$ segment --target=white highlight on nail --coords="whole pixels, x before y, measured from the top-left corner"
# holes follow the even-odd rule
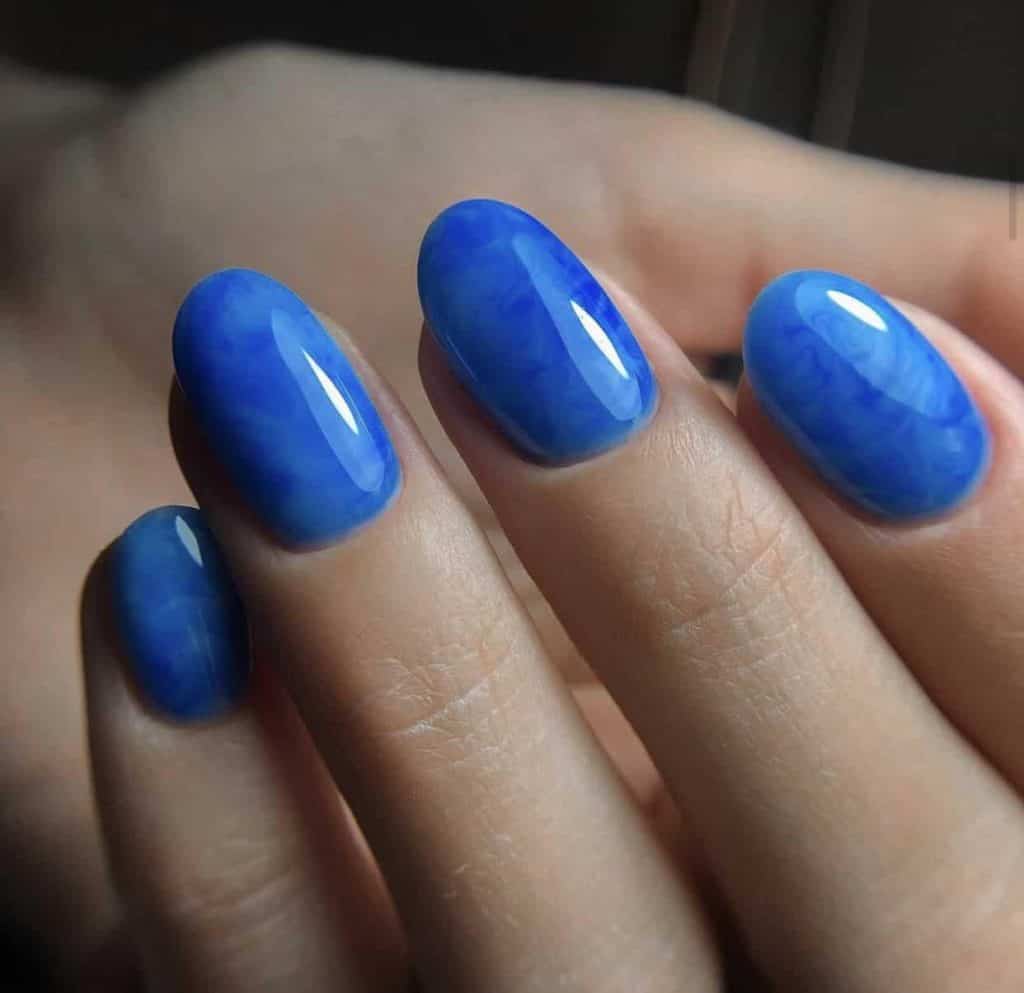
[[[838,290],[827,290],[826,294],[832,301],[868,325],[880,331],[888,331],[886,323],[878,312],[863,302],[850,295]]]
[[[354,434],[359,434],[358,424],[351,408],[339,390],[313,358],[303,348],[302,353],[321,386],[334,407]]]
[[[598,348],[611,364],[622,378],[629,379],[629,375],[606,332],[594,318],[574,300],[570,300],[570,304],[576,316],[591,339]]]
[[[175,518],[175,530],[178,537],[184,547],[196,564],[202,567],[203,561],[198,542],[194,532],[181,516],[177,515]]]

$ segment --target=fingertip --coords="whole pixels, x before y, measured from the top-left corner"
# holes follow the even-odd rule
[[[246,614],[218,544],[198,509],[169,505],[149,511],[132,523],[112,546],[108,592],[126,662],[150,705],[167,718],[185,723],[218,718],[234,707],[246,688],[249,670],[249,640]]]
[[[87,574],[80,599],[80,637],[91,734],[106,726],[122,704],[117,699],[119,687],[131,710],[162,721],[191,723],[215,719],[231,710],[246,690],[249,668],[248,626],[244,611],[217,545],[197,509],[168,505],[143,514],[97,556]]]
[[[177,379],[208,445],[231,476],[239,492],[284,546],[310,549],[338,541],[384,512],[401,487],[401,468],[388,433],[357,371],[312,309],[290,289],[269,276],[248,270],[233,269],[211,274],[194,287],[181,306],[175,324],[173,347]]]
[[[954,368],[911,320],[875,290],[847,276],[820,270],[800,270],[783,274],[763,288],[750,310],[743,346],[747,377],[760,406],[825,481],[853,503],[882,519],[907,521],[947,514],[966,501],[984,478],[990,459],[991,440],[986,420]]]
[[[418,289],[426,323],[453,371],[488,416],[527,458],[542,464],[565,465],[583,461],[623,444],[647,425],[658,404],[657,380],[633,331],[599,281],[566,243],[542,222],[514,205],[492,200],[470,200],[452,205],[433,222],[423,239],[418,266]]]

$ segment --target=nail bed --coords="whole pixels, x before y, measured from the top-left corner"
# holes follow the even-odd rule
[[[521,209],[495,200],[467,200],[449,207],[434,220],[423,238],[418,265],[418,287],[426,322],[457,376],[512,441],[530,457],[541,462],[559,464],[583,460],[624,442],[650,419],[657,402],[657,385],[647,361],[629,326],[602,287],[572,251],[549,229]]]
[[[116,621],[137,682],[154,708],[180,722],[216,717],[232,707],[244,690],[249,670],[249,643],[246,616],[216,542],[197,509],[170,505],[150,511],[134,522],[116,541],[111,552],[110,587]]]
[[[986,473],[991,445],[988,428],[975,402],[950,365],[913,323],[876,291],[849,277],[825,271],[805,270],[785,274],[768,285],[755,300],[748,319],[744,344],[745,372],[761,405],[821,475],[853,502],[884,518],[905,519],[946,512],[968,497]]]
[[[397,491],[402,479],[398,460],[384,425],[347,358],[306,304],[285,286],[260,273],[238,268],[212,274],[194,286],[179,310],[174,329],[173,348],[177,378],[204,435],[244,497],[276,536],[289,545],[302,547],[335,542],[382,512]]]

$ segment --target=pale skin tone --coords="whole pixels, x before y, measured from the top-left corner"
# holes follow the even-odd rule
[[[1024,746],[1019,556],[1024,465],[1024,250],[1008,238],[1007,189],[852,159],[806,147],[680,101],[644,94],[476,77],[300,52],[261,49],[208,62],[144,93],[125,96],[9,73],[0,90],[5,146],[20,149],[1,166],[5,276],[0,292],[0,401],[3,405],[0,595],[7,664],[0,702],[0,824],[8,908],[52,945],[67,976],[95,967],[101,947],[137,948],[152,989],[403,990],[414,967],[425,990],[719,990],[736,936],[777,990],[1017,991],[1024,982]],[[738,348],[745,311],[760,284],[785,269],[810,266],[843,270],[900,299],[973,390],[994,431],[993,469],[972,501],[945,520],[915,527],[881,525],[853,512],[808,471],[742,388],[735,417],[685,356]],[[518,459],[465,399],[420,337],[413,268],[420,233],[439,208],[471,194],[510,199],[543,218],[602,273],[653,361],[664,397],[654,423],[624,448],[571,470],[542,470]],[[231,263],[267,270],[332,318],[389,423],[407,479],[399,502],[352,540],[315,554],[283,554],[248,517],[176,400],[168,440],[169,326],[183,293],[203,273]],[[198,499],[223,543],[261,636],[255,692],[230,718],[188,731],[155,718],[126,683],[104,616],[99,570],[84,602],[86,666],[77,627],[82,580],[99,551],[147,507]],[[90,784],[85,696],[100,805],[117,886],[112,883]],[[317,750],[361,823],[373,857],[343,814]],[[541,588],[513,564],[509,540]]]

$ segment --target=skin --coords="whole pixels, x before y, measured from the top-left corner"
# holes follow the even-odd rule
[[[245,51],[202,63],[139,93],[119,94],[9,71],[0,91],[0,127],[19,152],[2,165],[5,279],[0,290],[0,400],[4,413],[0,575],[7,664],[0,710],[4,907],[53,946],[66,976],[117,970],[137,946],[149,979],[216,991],[344,976],[351,989],[402,987],[406,941],[429,989],[533,989],[566,977],[579,988],[715,988],[724,967],[716,907],[723,900],[760,969],[783,989],[1014,990],[1021,984],[1021,847],[1017,571],[1024,301],[1020,243],[1007,240],[1006,189],[820,152],[684,102],[647,94],[479,77],[276,48]],[[252,526],[177,413],[175,433],[184,466],[268,632],[268,675],[250,705],[229,721],[188,736],[151,718],[121,680],[97,595],[85,605],[96,774],[119,891],[115,897],[90,784],[77,612],[82,580],[98,551],[146,507],[191,500],[166,434],[169,323],[185,290],[208,270],[230,264],[266,269],[334,318],[395,391],[374,380],[409,478],[400,507],[330,554],[282,558]],[[810,476],[741,390],[738,421],[714,398],[683,354],[737,348],[746,306],[765,279],[799,265],[843,270],[937,316],[915,317],[977,394],[998,442],[991,476],[969,506],[943,522],[898,530],[861,519]],[[421,361],[431,400],[478,482],[472,482],[427,404],[413,358],[419,323],[412,270],[421,230],[447,202],[478,193],[514,201],[537,214],[608,276],[654,363],[667,398],[644,438],[575,471],[539,476],[482,429],[427,350]],[[448,603],[438,645],[456,629],[468,663],[421,691],[371,658],[422,659],[430,638],[398,630],[392,643],[347,644],[337,615],[369,606],[338,594],[338,575],[382,561],[360,595],[386,607],[395,582],[385,563],[421,548],[423,530],[442,529],[451,571],[487,577],[471,600]],[[515,758],[505,770],[458,762],[460,780],[403,745],[417,720],[431,728],[435,757],[469,755],[468,740],[488,729]],[[669,557],[700,568],[642,573],[669,494],[684,494],[693,535]],[[368,708],[385,757],[361,756],[333,726],[349,693],[377,700],[386,678],[391,708]],[[285,681],[389,878],[390,897],[303,738],[276,680]],[[741,616],[756,617],[758,638],[781,640],[783,665],[765,666],[737,633]],[[409,784],[446,796],[457,830],[427,803],[410,846]],[[531,929],[522,904],[532,877],[557,881],[542,926]],[[591,743],[551,665],[569,674],[612,763]],[[612,653],[595,613],[651,661],[641,674]],[[555,803],[558,770],[571,767],[587,785],[573,808]],[[627,726],[586,674],[594,665],[657,762],[657,773]],[[565,587],[558,545],[590,566],[591,585]],[[494,864],[486,845],[499,815],[518,857]],[[430,557],[408,578],[407,603],[438,586]],[[482,653],[481,618],[493,620],[512,667]],[[612,771],[617,766],[661,833],[655,845]],[[450,707],[446,692],[485,686],[483,710]],[[466,901],[436,902],[467,865]],[[714,476],[705,488],[675,476],[680,461]],[[248,861],[232,841],[265,821]],[[582,906],[603,911],[558,943]],[[826,760],[840,786],[825,792],[813,772]],[[544,600],[527,582],[511,546],[541,581]],[[283,960],[309,963],[301,977],[273,972]],[[518,920],[515,942],[486,923]],[[566,753],[537,762],[539,739]],[[538,802],[555,820],[528,817]],[[702,665],[679,667],[681,648]],[[118,938],[125,900],[131,928]]]

